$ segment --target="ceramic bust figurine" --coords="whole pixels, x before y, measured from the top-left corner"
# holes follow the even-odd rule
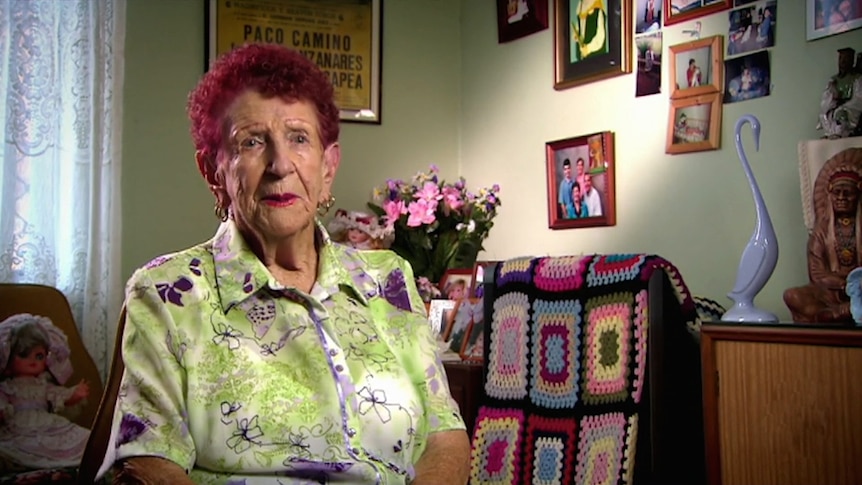
[[[363,212],[338,209],[327,227],[333,241],[349,245],[357,249],[385,249],[390,246],[393,238],[393,231],[387,231],[374,215]]]
[[[859,135],[860,131],[859,123],[862,110],[862,73],[859,72],[862,67],[858,65],[854,67],[855,50],[851,48],[843,48],[838,50],[838,73],[830,77],[828,84],[821,97],[821,107],[817,128],[824,131],[823,138],[840,138]]]
[[[845,286],[848,275],[852,270],[862,265],[862,229],[860,203],[860,188],[862,184],[862,149],[854,148],[839,152],[823,166],[816,179],[813,192],[815,216],[813,229],[808,239],[807,261],[810,282],[806,285],[787,289],[784,293],[784,300],[790,311],[795,322],[816,323],[849,323],[853,321],[850,309],[850,302],[845,290]]]

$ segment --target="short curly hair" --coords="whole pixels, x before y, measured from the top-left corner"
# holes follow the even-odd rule
[[[223,115],[228,106],[242,93],[251,89],[266,97],[279,97],[289,102],[301,100],[314,104],[318,117],[320,135],[324,148],[337,141],[339,136],[339,111],[334,102],[334,91],[329,78],[317,65],[297,51],[275,44],[259,44],[253,43],[238,47],[220,56],[211,68],[202,78],[188,98],[187,112],[191,123],[190,129],[195,149],[201,153],[209,163],[213,163],[223,140]]]

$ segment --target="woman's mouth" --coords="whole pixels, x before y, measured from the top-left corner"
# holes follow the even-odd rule
[[[295,194],[287,193],[282,193],[278,194],[271,194],[266,196],[261,199],[266,204],[270,206],[277,207],[283,207],[288,206],[294,203],[298,198]]]

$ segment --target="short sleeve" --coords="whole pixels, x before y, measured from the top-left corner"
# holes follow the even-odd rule
[[[189,434],[184,390],[186,386],[186,373],[177,356],[170,347],[171,335],[176,335],[175,323],[170,311],[145,270],[139,270],[132,278],[127,286],[125,326],[122,339],[122,355],[125,368],[113,418],[112,441],[107,451],[106,462],[99,472],[104,472],[108,463],[136,456],[158,456],[173,462],[188,471],[192,468],[196,457],[193,440]]]
[[[428,434],[440,431],[457,430],[466,428],[457,403],[451,396],[443,363],[439,358],[437,342],[427,318],[424,304],[419,295],[412,269],[406,261],[399,257],[399,268],[404,274],[412,309],[406,334],[412,336],[404,346],[402,358],[409,363],[405,366],[410,373],[424,404],[427,430]]]

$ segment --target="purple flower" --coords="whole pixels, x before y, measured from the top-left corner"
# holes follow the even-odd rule
[[[404,275],[400,269],[396,269],[390,273],[387,277],[385,285],[382,290],[383,295],[389,303],[397,308],[409,311],[411,308]]]
[[[139,418],[131,414],[125,413],[122,418],[117,443],[117,447],[135,440],[138,437],[146,430],[147,426],[145,422]]]
[[[189,266],[189,268],[192,273],[198,276],[201,276],[201,272],[200,267],[199,267],[201,263],[200,259],[196,258],[194,258],[190,261]]]
[[[182,299],[182,292],[189,292],[193,287],[192,281],[184,276],[182,276],[172,283],[159,283],[155,285],[161,298],[165,303],[169,302],[181,307],[184,306]]]

